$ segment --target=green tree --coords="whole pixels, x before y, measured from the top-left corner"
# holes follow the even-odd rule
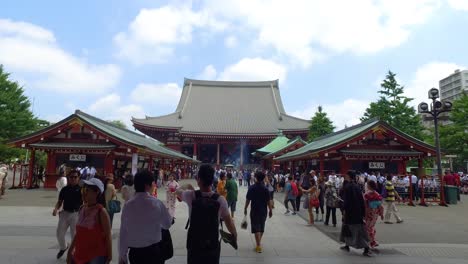
[[[125,123],[123,121],[119,120],[109,120],[111,121],[107,121],[109,122],[120,128],[127,129],[127,127]]]
[[[333,132],[335,128],[333,125],[332,121],[328,118],[327,113],[323,112],[322,110],[323,110],[321,106],[318,106],[318,110],[313,117],[312,116],[311,123],[309,127],[308,141],[312,141],[316,138],[326,135]]]
[[[447,154],[458,155],[453,161],[454,169],[465,168],[468,157],[468,94],[464,93],[461,97],[453,102],[453,107],[449,116],[450,124],[439,126],[440,142],[442,150]]]
[[[3,66],[0,64],[0,161],[9,161],[14,158],[22,156],[22,151],[18,149],[10,148],[4,143],[9,140],[30,133],[36,130],[38,126],[38,121],[30,110],[31,103],[26,95],[25,97],[23,88],[16,82],[9,80],[9,73],[4,72]]]
[[[404,91],[404,87],[399,84],[396,80],[396,75],[392,72],[390,70],[381,84],[382,89],[378,91],[380,97],[377,102],[372,102],[360,120],[363,121],[373,118],[378,117],[379,119],[388,123],[392,126],[410,135],[419,139],[423,138],[423,128],[420,117],[416,112],[415,108],[409,105],[413,98],[409,98],[403,95]]]

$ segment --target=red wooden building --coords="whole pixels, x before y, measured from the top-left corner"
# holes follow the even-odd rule
[[[134,127],[144,133],[164,143],[169,147],[201,161],[220,165],[230,163],[242,168],[245,164],[259,163],[259,159],[251,155],[253,151],[265,145],[277,136],[279,131],[289,138],[299,136],[305,138],[308,132],[309,121],[287,115],[282,103],[277,81],[249,82],[206,81],[185,79],[180,100],[175,112],[167,115],[142,119],[132,119]]]
[[[306,170],[313,169],[320,171],[322,176],[328,171],[333,170],[344,175],[349,169],[364,172],[375,171],[379,171],[402,174],[406,173],[406,163],[410,160],[418,160],[418,168],[422,168],[422,163],[423,159],[435,157],[436,151],[434,147],[423,142],[404,133],[382,121],[376,119],[372,119],[353,126],[316,139],[303,147],[285,154],[274,159],[286,168]]]
[[[47,155],[47,160],[45,180],[45,188],[55,188],[55,183],[58,177],[58,169],[60,165],[65,163],[69,167],[82,167],[86,165],[95,167],[98,175],[104,175],[121,168],[131,170],[134,174],[137,169],[143,167],[153,169],[156,161],[160,166],[173,167],[177,164],[184,165],[195,161],[191,158],[171,149],[167,148],[160,142],[129,130],[118,127],[113,124],[77,110],[74,114],[48,127],[36,132],[10,141],[8,145],[19,148],[25,148],[30,150],[28,186],[31,187],[35,161],[36,151],[44,151]]]

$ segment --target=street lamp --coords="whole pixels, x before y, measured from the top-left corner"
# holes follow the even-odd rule
[[[439,97],[439,90],[435,88],[431,88],[428,93],[428,98],[433,100],[430,106],[425,102],[421,102],[418,106],[418,112],[422,114],[430,114],[434,121],[435,135],[436,153],[437,171],[440,178],[441,176],[441,200],[440,205],[446,206],[444,195],[442,175],[441,158],[439,137],[438,126],[438,119],[440,114],[444,112],[449,112],[452,108],[452,103],[449,101],[443,101],[437,100]]]

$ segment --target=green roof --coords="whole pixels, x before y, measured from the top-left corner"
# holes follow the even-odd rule
[[[269,158],[275,155],[283,150],[287,149],[295,144],[299,142],[303,143],[305,145],[308,143],[302,139],[302,138],[298,136],[295,138],[290,140],[286,145],[281,148],[280,148],[275,151],[273,151],[264,156],[263,158]]]
[[[268,154],[283,149],[289,142],[291,140],[282,134],[278,136],[269,143],[268,144],[261,148],[256,150],[256,152],[259,152],[263,154]]]
[[[146,136],[117,126],[111,123],[90,115],[79,110],[76,110],[75,113],[64,119],[48,127],[25,136],[10,140],[9,144],[16,142],[23,141],[50,131],[76,118],[80,119],[96,129],[109,136],[133,146],[149,151],[168,158],[189,160],[194,161],[191,157],[186,156],[181,153],[166,147],[160,142],[154,139],[147,137]],[[44,144],[48,142],[31,142],[31,145],[36,144]],[[70,147],[68,145],[63,147]]]
[[[178,152],[174,150],[164,147],[162,143],[156,140],[134,132],[127,129],[121,128],[109,122],[100,119],[85,113],[79,110],[76,110],[75,114],[82,119],[99,130],[114,137],[131,144],[151,151],[155,152],[164,156],[168,156],[174,158],[189,160],[193,160],[193,159]]]
[[[328,149],[338,144],[343,143],[379,125],[381,125],[387,128],[402,137],[414,143],[423,147],[431,150],[435,153],[434,147],[407,134],[391,126],[384,122],[379,120],[378,118],[374,118],[363,122],[357,125],[332,133],[318,138],[301,148],[276,158],[275,160],[284,161],[303,157],[310,154],[314,154],[320,151]]]
[[[413,156],[417,156],[423,154],[422,152],[406,150],[385,149],[344,149],[339,151],[342,153],[356,155],[380,155],[384,156],[389,155],[396,155]]]

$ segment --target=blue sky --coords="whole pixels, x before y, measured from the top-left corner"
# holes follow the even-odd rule
[[[80,109],[105,119],[120,119],[130,125],[130,117],[156,116],[173,112],[178,101],[184,77],[215,80],[263,80],[280,79],[280,88],[286,112],[301,117],[310,119],[320,103],[338,128],[357,123],[370,102],[376,99],[380,83],[388,70],[396,71],[398,79],[406,88],[407,95],[416,99],[414,105],[424,100],[429,88],[438,86],[438,80],[467,65],[468,0],[357,0],[353,1],[265,0],[236,1],[232,0],[164,1],[137,0],[131,1],[37,1],[5,0],[0,9],[0,62],[16,81],[23,85],[27,93],[34,101],[34,113],[42,118],[57,121]]]

